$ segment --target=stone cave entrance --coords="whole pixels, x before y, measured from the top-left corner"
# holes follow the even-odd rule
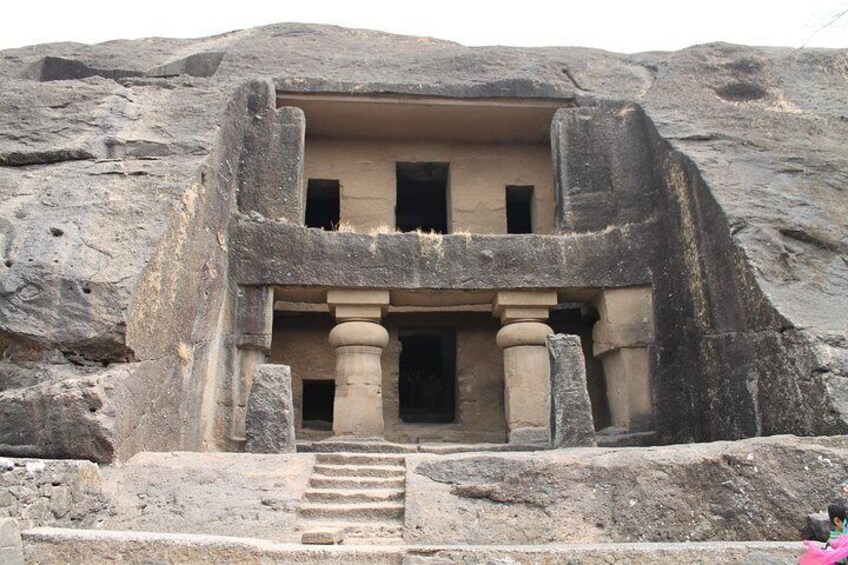
[[[449,423],[455,421],[456,353],[456,334],[454,329],[423,328],[408,328],[400,327],[398,334],[400,346],[398,385],[399,399],[399,416],[404,423]]]
[[[335,391],[335,380],[303,380],[303,386],[301,411],[302,417],[302,428],[327,431],[332,431]]]

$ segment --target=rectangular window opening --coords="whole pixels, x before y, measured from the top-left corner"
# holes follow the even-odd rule
[[[401,348],[399,363],[399,415],[404,423],[449,423],[455,421],[456,375],[456,335],[454,329],[399,328],[399,337]]]
[[[507,234],[525,234],[532,233],[532,206],[533,186],[515,186],[511,185],[506,187]]]
[[[337,230],[340,219],[340,192],[338,180],[322,179],[309,179],[307,189],[305,223],[307,227],[323,229],[329,231]]]
[[[447,219],[447,204],[449,164],[437,162],[398,162],[396,166],[397,186],[396,215],[396,226],[399,231],[406,232],[418,230],[443,234],[448,232]]]
[[[326,431],[332,431],[335,390],[335,380],[304,380],[301,411],[302,419],[301,428]]]

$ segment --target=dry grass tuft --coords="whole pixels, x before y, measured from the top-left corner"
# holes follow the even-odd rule
[[[442,234],[432,231],[425,232],[419,228],[413,232],[421,239],[436,240],[441,238]]]
[[[628,104],[621,109],[618,113],[618,116],[623,119],[627,118],[631,114],[635,112],[636,110],[635,106]]]
[[[369,231],[369,235],[373,236],[380,235],[391,234],[395,234],[400,233],[395,227],[388,224],[382,224],[373,228]]]

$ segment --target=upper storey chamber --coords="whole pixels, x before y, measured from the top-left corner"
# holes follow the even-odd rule
[[[302,108],[306,119],[306,136],[304,164],[305,225],[309,227],[366,233],[412,232],[501,234],[514,233],[553,234],[556,216],[550,134],[552,118],[563,100],[533,99],[460,99],[408,96],[361,96],[334,94],[279,93],[277,105]]]

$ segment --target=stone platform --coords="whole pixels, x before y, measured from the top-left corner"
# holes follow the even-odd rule
[[[481,452],[538,451],[540,446],[515,444],[473,443],[464,444],[460,443],[398,443],[377,439],[354,439],[333,438],[319,441],[297,441],[297,453],[395,453],[412,454],[416,453],[439,454],[447,454]]]
[[[468,451],[443,453],[419,451],[423,446],[390,444],[379,447],[405,451],[378,452],[374,442],[319,442],[300,446],[315,452],[272,455],[225,453],[141,453],[122,464],[97,467],[91,463],[14,459],[0,471],[0,480],[19,497],[0,512],[20,520],[27,563],[124,561],[128,562],[305,563],[486,563],[501,560],[517,563],[551,563],[577,559],[581,563],[791,563],[803,549],[800,543],[808,514],[822,510],[840,491],[848,470],[848,436],[809,438],[779,436],[729,442],[641,448],[579,448],[533,451]],[[79,486],[60,509],[64,485]]]
[[[100,563],[120,560],[124,563],[175,563],[258,564],[295,563],[301,565],[335,564],[404,565],[448,565],[456,563],[508,563],[516,565],[534,565],[548,563],[578,563],[585,565],[620,563],[648,563],[660,565],[705,564],[789,565],[795,563],[803,550],[801,542],[729,542],[673,543],[572,544],[509,546],[464,545],[430,546],[334,546],[320,547],[275,543],[262,540],[212,536],[116,531],[98,531],[40,528],[23,532],[24,555],[27,564],[84,563]]]

